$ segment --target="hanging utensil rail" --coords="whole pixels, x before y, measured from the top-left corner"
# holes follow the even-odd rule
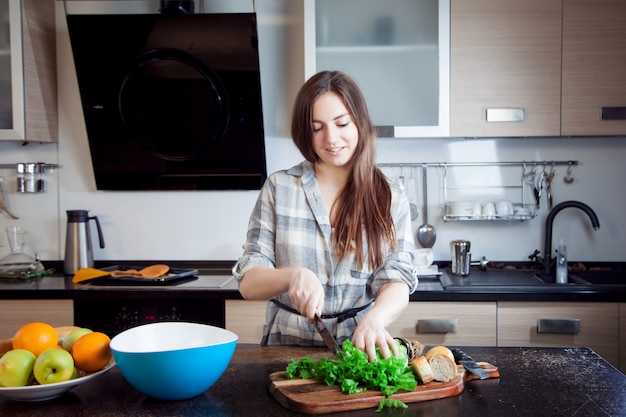
[[[412,162],[390,163],[380,163],[379,166],[384,167],[420,167],[424,166],[431,167],[444,167],[467,166],[544,166],[548,165],[552,166],[575,166],[579,164],[579,161],[575,160],[563,160],[559,161],[555,160],[546,160],[544,161],[510,161],[488,162]]]
[[[443,217],[444,221],[469,220],[485,220],[485,216],[474,213],[471,217],[464,214],[448,213],[448,191],[468,189],[480,189],[491,188],[519,190],[521,199],[518,203],[520,210],[519,214],[503,216],[487,216],[487,219],[504,220],[525,220],[534,218],[540,207],[539,202],[544,189],[548,200],[548,208],[552,208],[553,198],[552,181],[554,177],[554,166],[568,166],[567,176],[571,176],[572,167],[580,163],[576,160],[556,160],[530,161],[473,162],[415,162],[379,163],[380,168],[391,167],[423,168],[425,171],[427,167],[443,168],[444,172],[443,177]],[[515,167],[516,165],[522,169],[520,183],[513,185],[509,184],[491,185],[480,184],[471,186],[449,186],[447,179],[448,168],[457,167]],[[534,204],[528,204],[525,188],[530,185],[533,191]],[[536,168],[543,168],[539,175],[539,181],[535,184]],[[547,173],[547,167],[552,167]]]

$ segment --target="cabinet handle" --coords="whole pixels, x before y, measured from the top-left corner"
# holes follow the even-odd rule
[[[382,126],[375,126],[376,133],[377,137],[382,138],[391,138],[395,137],[395,127],[393,126],[384,126],[380,125]]]
[[[458,319],[422,319],[417,321],[416,333],[456,333],[457,331]]]
[[[580,331],[580,319],[538,319],[537,324],[537,333],[548,333],[571,334],[578,334]]]
[[[602,120],[626,120],[626,107],[602,107]]]
[[[524,108],[490,108],[486,110],[486,122],[523,122],[525,119],[525,113]]]

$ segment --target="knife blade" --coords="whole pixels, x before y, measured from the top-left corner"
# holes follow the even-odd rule
[[[319,333],[329,349],[339,357],[342,355],[342,351],[335,339],[330,333],[326,327],[319,314],[315,315],[316,328]]]
[[[488,373],[473,360],[471,356],[462,351],[463,350],[456,348],[451,349],[451,350],[455,359],[456,363],[460,364],[468,371],[476,375],[481,379],[485,379],[489,378]]]

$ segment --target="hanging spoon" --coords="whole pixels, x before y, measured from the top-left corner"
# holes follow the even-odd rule
[[[423,164],[423,173],[422,177],[423,183],[423,220],[424,224],[419,227],[417,231],[417,239],[420,244],[423,248],[432,248],[436,240],[436,230],[432,225],[428,224],[427,203],[427,166]]]

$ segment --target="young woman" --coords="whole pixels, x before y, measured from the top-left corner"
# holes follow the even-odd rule
[[[388,181],[375,161],[375,132],[363,96],[355,82],[342,72],[326,71],[317,74],[307,81],[298,93],[293,110],[291,134],[305,161],[289,169],[271,174],[262,189],[251,216],[243,255],[232,269],[242,295],[245,299],[269,300],[262,344],[324,345],[313,323],[316,312],[320,315],[339,343],[348,338],[371,358],[375,358],[375,347],[379,346],[384,357],[397,353],[396,346],[386,327],[396,319],[407,306],[409,294],[418,286],[412,263],[414,247],[408,200],[398,187]]]

